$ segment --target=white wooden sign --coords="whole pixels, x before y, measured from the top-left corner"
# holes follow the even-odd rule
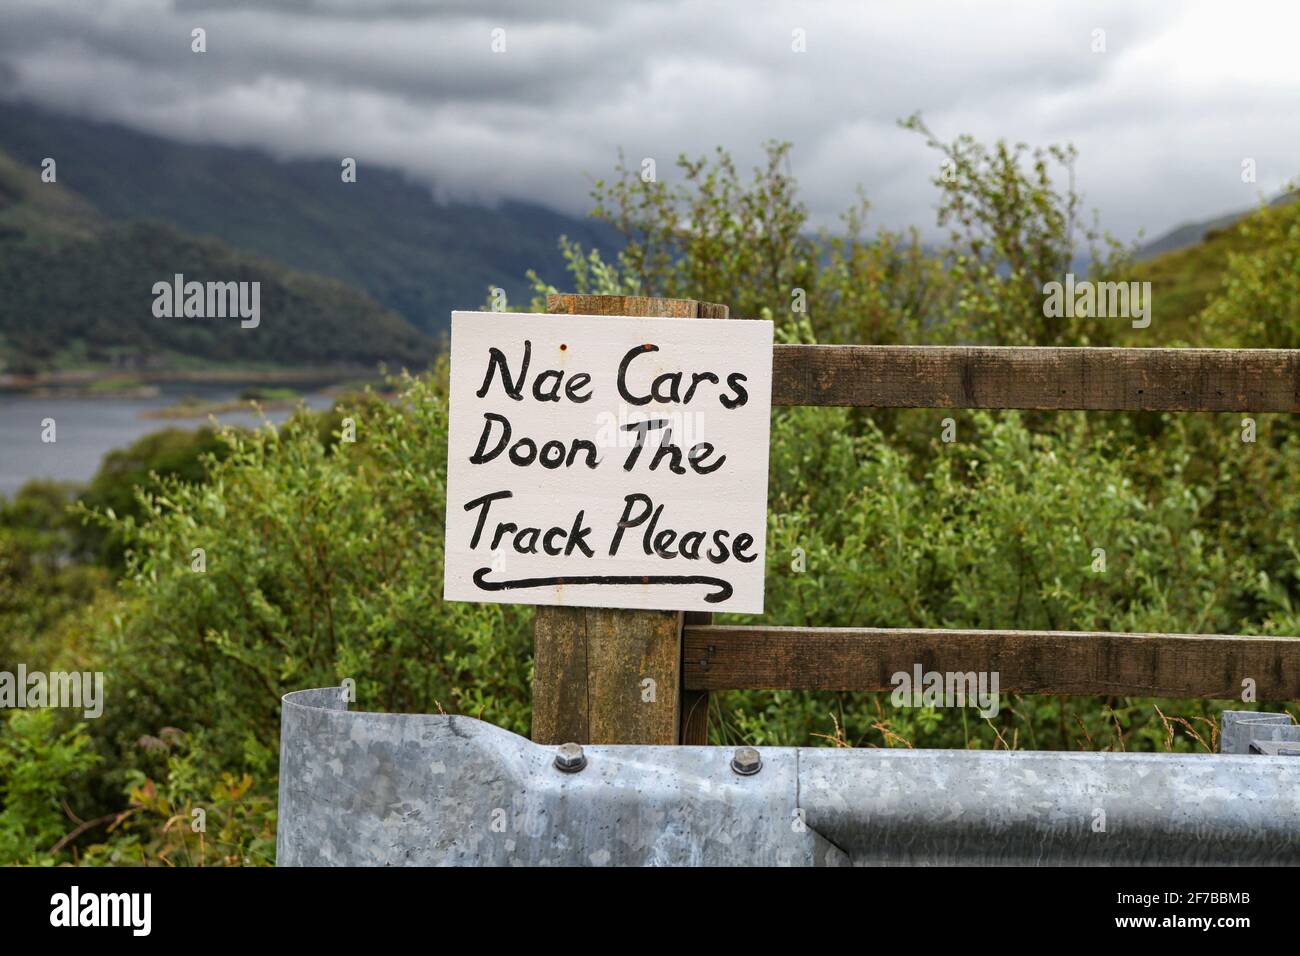
[[[452,315],[445,599],[462,601],[762,613],[763,600],[773,325],[769,322],[465,312]]]

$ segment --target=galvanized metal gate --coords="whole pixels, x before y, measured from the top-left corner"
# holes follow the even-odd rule
[[[290,693],[283,700],[278,863],[282,865],[772,865],[1006,864],[1148,865],[1153,864],[1300,864],[1300,730],[1284,715],[1225,713],[1223,743],[1237,752],[1186,755],[882,749],[760,748],[744,754],[722,747],[597,745],[565,748],[541,745],[471,717],[348,712],[341,687]]]

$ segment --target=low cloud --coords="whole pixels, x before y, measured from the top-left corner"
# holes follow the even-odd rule
[[[591,178],[609,173],[622,147],[631,161],[654,156],[662,179],[679,153],[697,155],[723,144],[745,165],[756,162],[765,139],[792,140],[794,169],[818,225],[833,225],[860,185],[873,202],[875,222],[897,228],[916,224],[932,236],[935,159],[916,135],[897,130],[895,120],[920,108],[936,133],[1044,144],[1071,141],[1079,147],[1078,183],[1106,227],[1127,240],[1142,226],[1152,235],[1190,219],[1248,206],[1299,172],[1293,40],[1300,26],[1300,8],[1290,2],[1233,8],[1217,4],[1042,3],[783,4],[658,2],[417,3],[412,0],[281,0],[275,4],[150,0],[9,0],[0,11],[0,79],[13,96],[191,142],[257,147],[283,157],[340,157],[400,168],[451,198],[527,198],[577,213],[586,211]],[[1241,161],[1249,156],[1257,163],[1258,183],[1241,183]],[[190,30],[207,31],[207,53],[190,52]],[[794,30],[804,30],[807,52],[792,51]],[[504,30],[505,53],[492,50],[493,30]],[[1097,29],[1105,31],[1105,52],[1093,52]]]

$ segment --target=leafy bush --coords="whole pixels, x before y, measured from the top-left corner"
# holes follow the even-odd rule
[[[1241,238],[1249,246],[1249,252],[1230,252],[1221,293],[1202,311],[1201,320],[1214,329],[1238,329],[1245,345],[1267,348],[1300,348],[1300,202],[1293,202],[1279,207],[1262,209],[1238,225]]]
[[[0,861],[5,863],[48,864],[54,861],[68,824],[61,800],[73,780],[94,768],[97,762],[82,724],[60,731],[56,712],[49,710],[17,710],[6,714],[0,724]]]
[[[207,455],[223,456],[226,448],[210,426],[189,431],[175,428],[163,429],[140,438],[124,449],[115,450],[106,455],[99,469],[78,499],[88,508],[121,517],[141,515],[137,497],[140,490],[150,488],[160,477],[172,477],[191,483],[201,482],[204,478],[203,459]],[[119,572],[124,568],[122,538],[110,529],[96,522],[77,522],[74,545],[81,553],[90,556],[95,562]]]
[[[207,749],[178,729],[169,727],[140,739],[137,747],[159,757],[161,765],[128,773],[128,808],[114,815],[108,830],[108,839],[87,848],[81,862],[90,865],[184,865],[199,866],[268,865],[274,862],[276,807],[274,788],[255,787],[251,774],[235,775],[213,760]]]
[[[115,627],[97,637],[115,685],[139,696],[121,736],[133,740],[159,726],[208,727],[210,743],[233,761],[255,744],[264,747],[277,735],[280,694],[355,679],[360,706],[386,710],[480,712],[504,727],[528,732],[528,613],[510,606],[447,604],[441,600],[447,411],[444,387],[431,379],[408,379],[400,404],[371,398],[345,413],[355,421],[357,442],[320,441],[315,416],[302,410],[279,429],[224,433],[226,456],[209,456],[204,484],[165,478],[158,491],[142,495],[143,518],[93,516],[122,536],[127,549],[127,572],[120,595],[129,609]]]

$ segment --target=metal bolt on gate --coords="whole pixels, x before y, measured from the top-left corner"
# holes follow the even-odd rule
[[[582,747],[574,743],[566,743],[558,749],[553,765],[559,770],[566,773],[575,773],[581,771],[586,765],[586,759]]]

